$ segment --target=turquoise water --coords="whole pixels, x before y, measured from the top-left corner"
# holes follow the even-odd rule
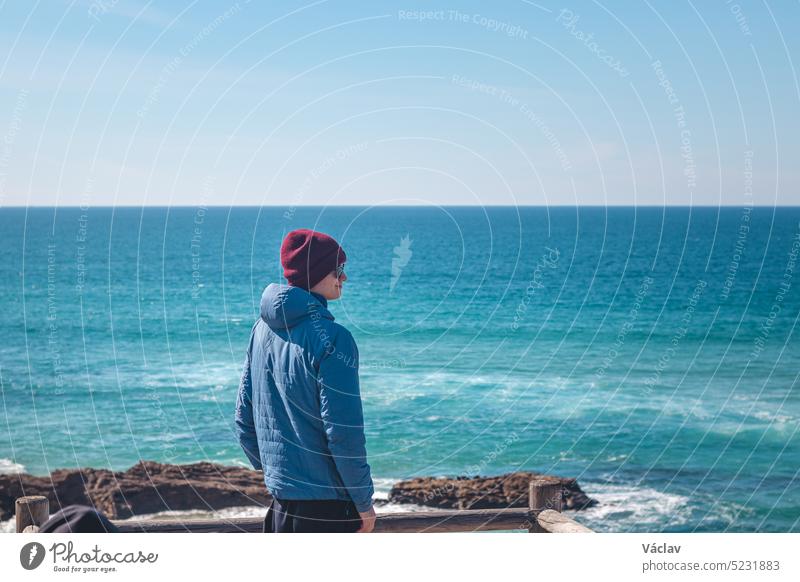
[[[0,351],[0,470],[45,474],[56,468],[86,466],[125,469],[137,461],[246,463],[233,434],[233,411],[239,372],[262,288],[280,277],[277,251],[284,232],[303,226],[326,231],[340,239],[349,257],[344,299],[331,305],[334,316],[354,333],[359,345],[368,448],[378,487],[410,476],[494,474],[523,469],[573,476],[603,504],[580,517],[594,528],[611,531],[800,531],[800,389],[800,345],[795,328],[800,311],[800,208],[296,208],[199,208],[0,209],[2,344]]]

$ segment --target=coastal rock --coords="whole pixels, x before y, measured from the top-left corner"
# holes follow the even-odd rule
[[[597,505],[597,500],[589,497],[582,491],[575,479],[558,477],[531,472],[516,472],[492,477],[421,477],[399,482],[393,486],[389,494],[389,502],[414,504],[445,509],[479,509],[521,507],[528,507],[529,481],[535,478],[562,484],[563,490],[562,504],[564,509],[582,510]]]
[[[55,470],[49,477],[38,477],[25,474],[0,475],[0,521],[13,517],[15,499],[25,495],[43,495],[49,498],[51,513],[66,505],[81,504],[92,506],[102,511],[111,519],[121,519],[143,514],[171,510],[214,510],[238,506],[267,505],[271,498],[265,486],[261,472],[239,467],[223,466],[206,462],[184,465],[172,465],[146,461],[141,461],[123,473],[102,469]]]
[[[15,499],[27,495],[44,495],[49,498],[51,513],[66,505],[81,504],[96,507],[113,520],[169,510],[217,510],[230,507],[253,506],[267,506],[271,499],[260,472],[240,467],[226,466],[205,462],[183,465],[162,464],[149,461],[142,461],[127,470],[119,473],[104,469],[59,469],[46,478],[23,474],[0,475],[0,520],[8,520],[13,516]],[[456,478],[423,477],[397,483],[390,492],[389,502],[418,504],[441,508],[464,509],[527,507],[528,483],[531,478],[549,478],[564,485],[564,508],[581,509],[597,504],[596,500],[587,497],[574,480],[528,472],[519,472],[494,477]],[[376,499],[376,506],[385,503]]]

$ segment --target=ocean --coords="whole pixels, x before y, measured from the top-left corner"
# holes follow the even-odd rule
[[[800,310],[800,208],[570,207],[231,207],[191,208],[0,208],[0,334],[0,471],[44,475],[57,468],[102,467],[123,471],[141,459],[173,463],[208,462],[247,465],[233,428],[235,398],[247,343],[264,285],[282,280],[278,252],[283,234],[297,227],[315,228],[337,237],[348,254],[344,297],[330,309],[358,340],[368,451],[378,490],[384,495],[393,481],[423,475],[491,475],[523,469],[572,477],[601,504],[574,517],[595,530],[621,532],[800,531],[800,387],[800,347],[796,327]]]

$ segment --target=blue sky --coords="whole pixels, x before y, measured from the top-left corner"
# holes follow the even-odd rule
[[[67,2],[4,2],[0,8],[0,205],[105,205],[632,204],[763,205],[800,203],[798,74],[800,2],[499,2],[158,2],[99,0]]]

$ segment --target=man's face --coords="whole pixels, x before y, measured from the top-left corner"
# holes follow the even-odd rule
[[[342,272],[341,276],[337,277],[336,272],[331,272],[311,289],[311,291],[320,294],[328,300],[335,300],[341,297],[342,293],[343,284],[347,279],[346,273]]]

